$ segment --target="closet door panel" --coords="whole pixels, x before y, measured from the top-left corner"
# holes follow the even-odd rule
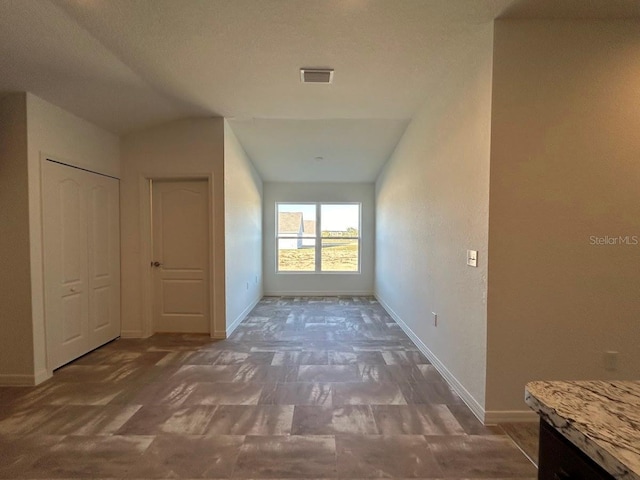
[[[88,245],[90,336],[92,349],[115,338],[120,335],[120,253],[119,222],[119,182],[114,179],[91,174],[87,181],[88,200]]]
[[[45,314],[48,360],[50,368],[56,368],[85,353],[88,347],[89,331],[87,322],[88,312],[86,201],[82,172],[50,162],[44,162],[43,167],[43,248],[45,284]]]

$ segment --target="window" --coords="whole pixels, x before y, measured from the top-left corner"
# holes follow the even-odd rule
[[[276,217],[276,264],[278,272],[360,272],[360,213],[361,205],[357,203],[276,203]]]

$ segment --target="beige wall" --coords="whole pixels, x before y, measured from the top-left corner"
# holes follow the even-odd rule
[[[225,119],[224,126],[224,165],[225,225],[226,327],[227,336],[242,321],[262,296],[262,180],[231,128]]]
[[[214,336],[224,337],[226,328],[225,322],[224,211],[224,125],[222,117],[179,120],[127,135],[122,140],[121,222],[122,282],[122,335],[130,337],[140,337],[152,334],[151,323],[148,310],[151,300],[149,288],[150,236],[148,178],[212,177],[213,193],[213,219],[214,241],[212,256],[214,267],[212,277],[214,293]]]
[[[27,113],[25,93],[14,93],[0,99],[0,295],[2,334],[0,338],[0,384],[22,383],[28,384],[33,382],[33,338],[31,318],[31,300],[28,195],[27,142]]]
[[[396,319],[405,324],[414,340],[465,399],[478,415],[482,415],[485,389],[487,247],[492,47],[492,25],[478,27],[475,53],[465,74],[442,79],[442,88],[439,97],[429,99],[413,119],[392,156],[379,176],[376,186],[376,294]],[[479,250],[479,267],[471,268],[466,265],[466,249]],[[431,312],[438,313],[438,326],[434,327]]]
[[[374,185],[367,183],[265,183],[263,215],[264,241],[263,257],[265,290],[266,295],[369,295],[373,293],[375,233],[374,226],[375,217],[374,196]],[[321,273],[315,274],[301,273],[276,273],[276,208],[276,202],[361,202],[361,249],[360,253],[361,273]]]
[[[559,21],[501,21],[496,22],[495,35],[490,201],[487,383],[486,405],[489,416],[499,419],[512,412],[528,410],[522,401],[525,382],[538,379],[579,379],[638,378],[640,374],[640,289],[640,245],[592,246],[590,237],[640,235],[640,30],[637,22]],[[619,369],[613,373],[603,369],[603,351],[619,351]]]

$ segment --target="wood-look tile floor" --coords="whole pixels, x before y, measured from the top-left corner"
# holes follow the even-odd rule
[[[56,371],[52,379],[37,387],[0,387],[0,478],[123,478],[370,479],[375,478],[534,479],[537,471],[501,429],[483,427],[374,298],[268,298],[263,299],[228,340],[216,341],[197,335],[157,335],[145,340],[117,340]]]

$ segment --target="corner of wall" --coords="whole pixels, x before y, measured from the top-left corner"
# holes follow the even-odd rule
[[[27,95],[24,91],[5,95],[0,100],[0,223],[2,230],[0,237],[0,303],[3,309],[2,315],[3,333],[0,337],[0,384],[34,384],[34,377],[33,312],[31,296],[31,253],[30,246],[29,203],[28,138]]]
[[[263,182],[255,166],[236,136],[226,118],[224,124],[224,181],[225,293],[226,326],[224,332],[220,331],[217,335],[229,336],[255,306],[262,296],[262,216]]]

